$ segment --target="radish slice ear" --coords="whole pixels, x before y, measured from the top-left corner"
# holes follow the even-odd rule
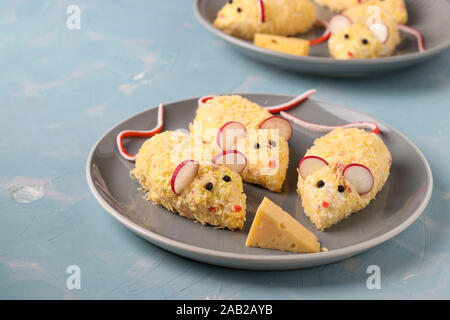
[[[224,124],[218,131],[216,139],[218,146],[224,150],[234,147],[235,143],[236,143],[237,139],[243,138],[247,134],[247,130],[245,126],[241,123],[236,121],[231,121]]]
[[[369,28],[372,33],[377,39],[379,41],[384,44],[385,43],[386,43],[389,37],[389,29],[384,23],[380,22],[375,22],[369,26]]]
[[[183,190],[191,183],[193,179],[197,176],[199,168],[199,163],[193,160],[185,160],[178,165],[175,169],[172,175],[171,182],[171,189],[176,195],[180,195]]]
[[[279,131],[279,136],[283,137],[287,142],[291,138],[293,129],[289,121],[279,116],[271,116],[263,121],[259,126],[260,129],[278,129]]]
[[[354,186],[356,190],[359,194],[363,194],[367,193],[371,191],[374,185],[374,179],[370,169],[363,165],[354,163],[348,165],[344,168],[343,173],[344,178],[350,182]]]
[[[314,156],[307,156],[303,158],[302,159],[299,164],[299,170],[300,176],[304,179],[311,174],[316,171],[323,167],[328,165],[327,161],[320,157]]]
[[[347,16],[343,14],[338,14],[334,16],[333,16],[330,21],[328,26],[331,33],[334,34],[341,31],[345,29],[353,24],[352,20]]]
[[[213,163],[219,165],[224,165],[228,167],[232,170],[238,173],[241,173],[245,168],[247,164],[247,160],[246,156],[242,153],[236,150],[226,150],[216,155],[212,160]]]

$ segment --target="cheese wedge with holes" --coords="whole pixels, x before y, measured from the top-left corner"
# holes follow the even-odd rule
[[[274,249],[299,253],[315,253],[320,251],[320,244],[316,236],[299,223],[299,222],[266,197],[265,196],[257,211],[248,235],[245,246],[250,247],[256,247],[268,249]]]
[[[255,34],[254,41],[254,45],[267,49],[290,54],[303,56],[307,56],[309,53],[309,41],[303,39],[286,37],[266,34]]]

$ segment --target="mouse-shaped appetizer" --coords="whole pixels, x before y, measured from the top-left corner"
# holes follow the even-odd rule
[[[221,228],[236,229],[241,229],[245,223],[246,203],[246,197],[243,191],[243,185],[241,177],[232,168],[241,170],[245,168],[246,159],[244,155],[237,151],[228,151],[241,161],[231,162],[227,155],[217,155],[214,159],[216,163],[209,161],[202,161],[195,158],[195,151],[190,148],[192,141],[190,135],[181,131],[166,131],[155,135],[146,141],[140,148],[135,161],[135,167],[131,172],[137,179],[147,194],[147,198],[185,217],[196,220],[202,224],[207,224]]]
[[[298,171],[299,175],[297,187],[305,213],[320,231],[330,227],[343,219],[367,206],[370,202],[383,187],[388,177],[392,160],[390,152],[380,137],[374,131],[369,132],[356,128],[338,128],[315,140],[313,146],[308,150],[299,164]]]
[[[331,34],[328,45],[331,56],[337,59],[358,59],[384,57],[392,55],[396,47],[400,42],[400,36],[397,24],[391,14],[381,9],[376,15],[378,18],[374,20],[371,13],[364,10],[350,10],[344,14],[340,14],[333,17],[330,21],[329,26]]]
[[[365,10],[370,6],[376,5],[389,12],[393,15],[398,25],[399,24],[406,24],[408,19],[408,15],[406,7],[404,0],[315,0],[315,2],[322,6],[328,7],[331,10],[335,12],[343,12],[357,7],[359,11],[362,7]]]
[[[248,39],[252,39],[256,33],[274,34],[285,36],[294,35],[307,32],[314,24],[316,20],[316,9],[310,0],[229,0],[219,11],[213,25],[223,31],[231,35],[241,38]]]
[[[316,91],[312,89],[283,104],[264,108],[241,96],[236,95],[210,96],[200,98],[195,120],[190,125],[191,135],[201,137],[205,143],[216,144],[223,150],[236,149],[243,153],[248,160],[246,169],[242,171],[241,176],[245,182],[253,183],[275,192],[280,192],[285,179],[289,160],[289,154],[288,141],[292,134],[292,127],[288,121],[281,117],[272,115],[274,113],[286,110],[308,98]]]

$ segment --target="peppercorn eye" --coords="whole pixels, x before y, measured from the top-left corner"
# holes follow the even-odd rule
[[[260,144],[258,143],[257,142],[254,146],[255,149],[259,149],[260,148]]]
[[[209,183],[206,183],[204,187],[205,187],[206,190],[211,191],[213,188],[213,184],[211,182],[207,182]]]
[[[368,40],[364,38],[363,40],[362,38],[362,44],[366,45],[367,43],[368,45]]]
[[[325,184],[323,180],[321,180],[317,182],[317,188],[321,188],[324,187]]]
[[[226,174],[223,178],[224,181],[226,182],[230,182],[231,181],[231,177],[227,175]]]
[[[230,5],[231,4],[233,3],[233,0],[230,0],[228,1]]]
[[[237,9],[238,14],[239,13],[243,11],[242,10],[239,6]]]
[[[345,187],[343,185],[339,185],[338,188],[338,192],[343,193],[345,191]]]
[[[349,35],[347,34],[345,34],[344,37],[345,39],[349,39]]]
[[[269,143],[270,146],[275,147],[277,146],[276,142],[272,140],[270,140]]]

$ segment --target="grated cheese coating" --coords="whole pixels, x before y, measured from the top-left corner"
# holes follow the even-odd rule
[[[187,159],[198,160],[194,158],[186,158],[192,152],[189,148],[192,142],[190,135],[180,131],[167,131],[156,135],[146,141],[141,147],[138,153],[134,169],[130,172],[139,182],[147,194],[147,199],[163,206],[171,211],[176,212],[183,216],[197,221],[204,225],[207,224],[222,228],[235,229],[241,229],[245,223],[246,203],[246,196],[243,192],[243,186],[241,177],[227,167],[215,165],[209,161],[197,160],[200,164],[198,173],[189,186],[184,189],[179,196],[171,190],[171,177],[178,164]],[[212,190],[208,191],[205,186],[208,182],[213,184]],[[232,178],[228,182],[223,179],[226,175]]]
[[[357,59],[383,57],[392,55],[396,47],[400,42],[400,36],[397,24],[392,14],[385,10],[381,9],[378,21],[383,23],[389,28],[389,34],[385,43],[381,43],[367,27],[366,22],[373,18],[371,11],[367,11],[367,5],[361,5],[350,8],[343,13],[352,20],[353,24],[341,31],[332,34],[328,42],[328,45],[331,56],[337,59]]]

